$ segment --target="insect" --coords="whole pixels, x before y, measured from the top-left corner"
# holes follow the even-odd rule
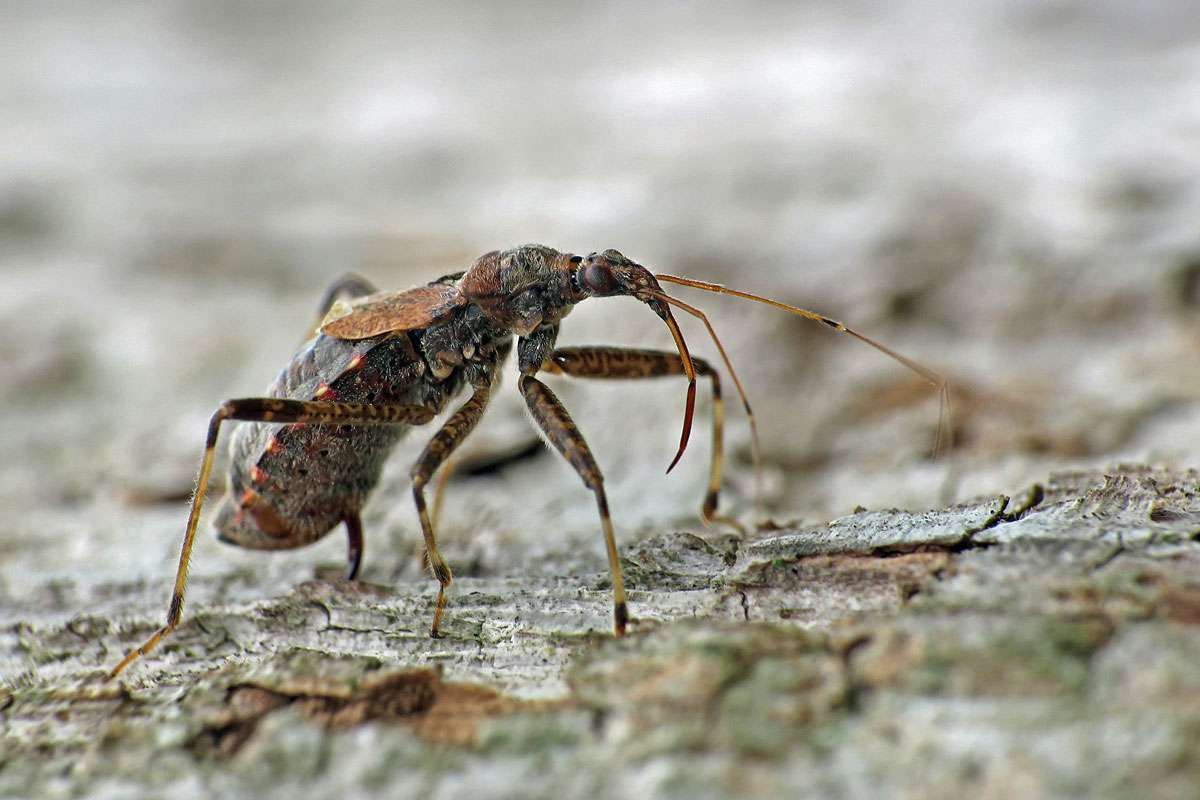
[[[431,422],[459,393],[471,392],[430,439],[411,470],[412,488],[430,570],[440,584],[429,634],[437,638],[453,574],[438,548],[425,494],[432,477],[481,420],[516,336],[518,387],[537,426],[594,495],[612,579],[614,633],[624,635],[629,618],[615,536],[600,469],[566,409],[538,375],[541,371],[582,378],[686,377],[687,390],[680,444],[668,472],[685,452],[691,431],[698,375],[709,379],[713,398],[713,449],[702,518],[717,519],[722,460],[723,404],[719,374],[706,360],[692,357],[671,310],[672,306],[702,320],[737,388],[753,428],[753,414],[738,376],[704,312],[666,293],[664,282],[766,303],[856,337],[921,375],[946,394],[946,382],[936,373],[828,317],[758,295],[694,279],[654,273],[613,249],[583,257],[532,244],[484,254],[468,269],[401,292],[378,292],[361,278],[346,278],[331,287],[322,304],[323,322],[263,396],[228,400],[211,417],[165,624],[111,670],[110,679],[151,650],[180,624],[189,565],[220,429],[225,421],[243,421],[231,437],[227,492],[213,524],[221,541],[253,549],[289,549],[311,544],[342,524],[348,539],[347,579],[357,577],[364,550],[360,511],[379,478],[387,452],[412,428]],[[666,324],[674,340],[676,352],[609,347],[555,347],[561,320],[580,302],[590,297],[631,296],[647,304]]]

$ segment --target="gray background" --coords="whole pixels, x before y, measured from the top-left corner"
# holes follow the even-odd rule
[[[124,580],[169,572],[183,509],[129,509],[129,495],[185,492],[199,456],[206,417],[223,398],[258,393],[290,357],[326,284],[349,269],[395,289],[465,266],[480,252],[534,240],[579,253],[615,246],[645,264],[762,292],[839,317],[944,373],[953,381],[960,447],[941,463],[928,462],[938,403],[908,372],[854,341],[764,307],[686,292],[713,315],[754,401],[765,441],[767,498],[778,516],[820,519],[863,507],[924,507],[989,491],[1015,491],[1057,463],[1147,459],[1194,464],[1198,429],[1194,265],[1200,257],[1200,22],[1191,3],[1071,3],[659,5],[455,4],[81,4],[56,7],[6,2],[2,14],[8,40],[0,73],[0,351],[3,355],[0,490],[4,590],[19,604],[36,572],[88,563]],[[693,519],[705,471],[707,437],[702,426],[677,475],[662,477],[678,432],[682,386],[566,385],[561,391],[606,468],[621,529]],[[536,524],[540,539],[573,535],[575,505],[594,549],[587,498],[564,466],[544,457],[477,485],[454,484],[445,534],[485,521],[512,539]],[[662,324],[631,300],[584,304],[564,327],[563,343],[671,344]],[[728,508],[751,517],[752,482],[744,421],[731,407]],[[475,447],[508,447],[528,436],[510,383]],[[413,542],[407,496],[399,489],[373,505]],[[367,553],[371,569],[396,562],[376,530]],[[242,554],[204,542],[196,567]],[[685,323],[695,350],[714,356],[698,324]]]
[[[207,417],[224,398],[261,392],[299,343],[327,283],[353,269],[385,288],[402,288],[463,267],[482,252],[533,240],[580,253],[614,246],[646,265],[757,291],[840,318],[950,377],[957,444],[940,462],[928,458],[938,414],[936,397],[901,367],[854,341],[768,308],[680,289],[679,294],[709,310],[752,396],[764,440],[764,499],[773,518],[822,521],[862,507],[919,509],[1021,488],[1059,468],[1142,460],[1177,468],[1196,465],[1200,420],[1197,318],[1200,290],[1200,17],[1193,2],[763,3],[759,4],[353,3],[9,3],[0,4],[0,450],[0,613],[9,627],[37,613],[56,624],[101,600],[144,618],[164,606]],[[441,534],[444,554],[462,575],[511,576],[603,568],[591,500],[565,465],[545,453],[490,475],[451,482]],[[621,542],[696,523],[709,448],[703,401],[691,452],[669,478],[684,390],[678,383],[586,385],[555,382],[605,468]],[[343,557],[341,534],[301,553],[264,556],[214,544],[206,529],[197,551],[195,575],[244,575],[243,582],[196,583],[192,608],[221,597],[247,601],[284,590]],[[404,444],[368,511],[367,578],[420,583],[419,538],[404,478],[424,431]],[[633,300],[587,302],[565,324],[561,343],[671,346],[662,324]],[[510,379],[468,453],[484,459],[533,440]],[[753,518],[753,473],[744,418],[731,403],[725,507],[747,523]],[[694,351],[716,357],[700,326],[684,322]],[[29,665],[13,651],[1,668],[11,676]]]

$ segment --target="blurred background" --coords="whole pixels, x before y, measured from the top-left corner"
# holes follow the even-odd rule
[[[824,520],[862,507],[933,507],[987,492],[1015,492],[1061,468],[1136,460],[1190,467],[1200,459],[1200,23],[1194,2],[1059,1],[682,3],[55,3],[5,2],[0,9],[0,382],[0,590],[9,609],[75,603],[150,581],[156,603],[171,574],[208,416],[224,398],[260,393],[299,345],[325,286],[347,270],[397,290],[467,266],[480,253],[535,240],[574,253],[615,247],[651,268],[725,283],[831,314],[946,375],[952,383],[953,447],[932,461],[937,395],[910,372],[850,338],[765,307],[682,289],[677,294],[709,311],[749,391],[763,436],[763,501],[774,519]],[[466,452],[471,469],[448,485],[442,550],[461,575],[601,565],[593,505],[574,473],[533,444],[509,367],[506,390]],[[706,400],[687,457],[668,478],[683,402],[682,382],[584,384],[553,381],[605,467],[621,541],[696,523],[707,466]],[[405,478],[426,431],[404,444],[368,512],[367,578],[419,577],[418,535]],[[586,302],[565,323],[560,343],[672,346],[663,325],[634,300]],[[233,569],[287,586],[345,552],[340,532],[313,551],[271,557],[213,545],[206,531],[195,564],[199,575]],[[753,520],[753,472],[744,417],[731,403],[725,508],[745,522]],[[686,322],[694,352],[716,358],[701,326]]]

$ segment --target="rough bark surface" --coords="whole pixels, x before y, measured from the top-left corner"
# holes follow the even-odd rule
[[[1200,461],[1200,18],[1195,0],[976,0],[972,2],[558,3],[550,0],[242,3],[122,0],[0,4],[0,772],[0,797],[428,797],[432,798],[1001,797],[1200,797],[1200,514],[1195,467]],[[399,446],[364,512],[364,582],[342,583],[346,545],[340,532],[303,551],[267,554],[218,545],[202,523],[182,627],[113,685],[102,675],[162,621],[206,424],[223,400],[262,392],[311,329],[323,289],[350,270],[391,291],[464,269],[480,254],[532,241],[583,254],[613,247],[655,270],[723,283],[825,313],[948,376],[953,411],[944,459],[930,460],[939,403],[927,384],[858,340],[773,309],[673,286],[710,316],[748,391],[762,436],[762,481],[756,480],[748,427],[730,379],[722,509],[748,533],[696,525],[708,473],[708,388],[702,381],[691,448],[668,477],[684,403],[683,382],[546,379],[577,421],[602,467],[637,623],[623,641],[612,640],[609,582],[593,497],[529,427],[511,364],[449,487],[437,537],[456,576],[441,640],[426,637],[436,586],[425,573],[407,474],[432,428],[415,431]],[[636,301],[591,299],[564,320],[559,344],[673,348],[662,320]],[[696,319],[679,318],[695,355],[722,362]],[[757,494],[774,523],[755,528]]]
[[[456,582],[445,639],[431,640],[423,633],[434,597],[429,580],[357,585],[316,578],[279,594],[196,604],[176,634],[115,684],[103,681],[104,668],[158,625],[158,618],[126,610],[141,585],[110,586],[82,612],[74,592],[7,629],[2,656],[10,681],[2,696],[0,793],[16,796],[261,795],[595,797],[854,796],[909,793],[935,797],[1023,796],[1183,796],[1200,778],[1200,498],[1197,473],[1126,466],[1111,471],[1056,474],[1019,505],[1000,495],[928,513],[865,511],[818,526],[759,531],[746,538],[691,531],[663,532],[626,549],[625,560],[637,624],[623,641],[607,634],[608,581],[602,572],[523,578],[463,578]]]

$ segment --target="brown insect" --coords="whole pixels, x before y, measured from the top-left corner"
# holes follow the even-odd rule
[[[228,400],[212,416],[165,624],[114,667],[110,679],[153,648],[180,623],[190,559],[221,425],[226,419],[250,422],[234,431],[226,495],[213,523],[222,541],[253,549],[291,549],[312,543],[343,523],[348,535],[348,580],[357,577],[364,549],[360,511],[379,477],[386,455],[409,429],[429,422],[468,387],[471,395],[431,438],[410,472],[429,567],[440,584],[430,632],[437,637],[453,574],[437,547],[424,491],[438,469],[471,432],[486,409],[501,366],[517,338],[518,386],[537,425],[595,496],[612,579],[614,632],[623,636],[629,619],[619,559],[601,472],[584,439],[553,392],[535,376],[542,371],[584,378],[647,378],[682,374],[688,383],[681,439],[668,473],[684,454],[691,430],[698,374],[710,379],[713,399],[713,443],[709,480],[701,514],[706,521],[716,519],[721,478],[724,413],[719,375],[706,360],[692,357],[670,309],[677,308],[703,321],[734,381],[753,428],[753,414],[740,381],[704,312],[665,293],[661,281],[766,303],[856,337],[912,369],[946,393],[942,377],[829,317],[749,293],[693,279],[653,273],[613,249],[581,257],[532,244],[483,255],[469,269],[405,291],[378,293],[361,278],[345,278],[330,288],[322,305],[324,322],[268,389],[267,396]],[[677,352],[607,347],[555,348],[560,322],[577,303],[591,297],[632,296],[647,304],[668,325]]]

